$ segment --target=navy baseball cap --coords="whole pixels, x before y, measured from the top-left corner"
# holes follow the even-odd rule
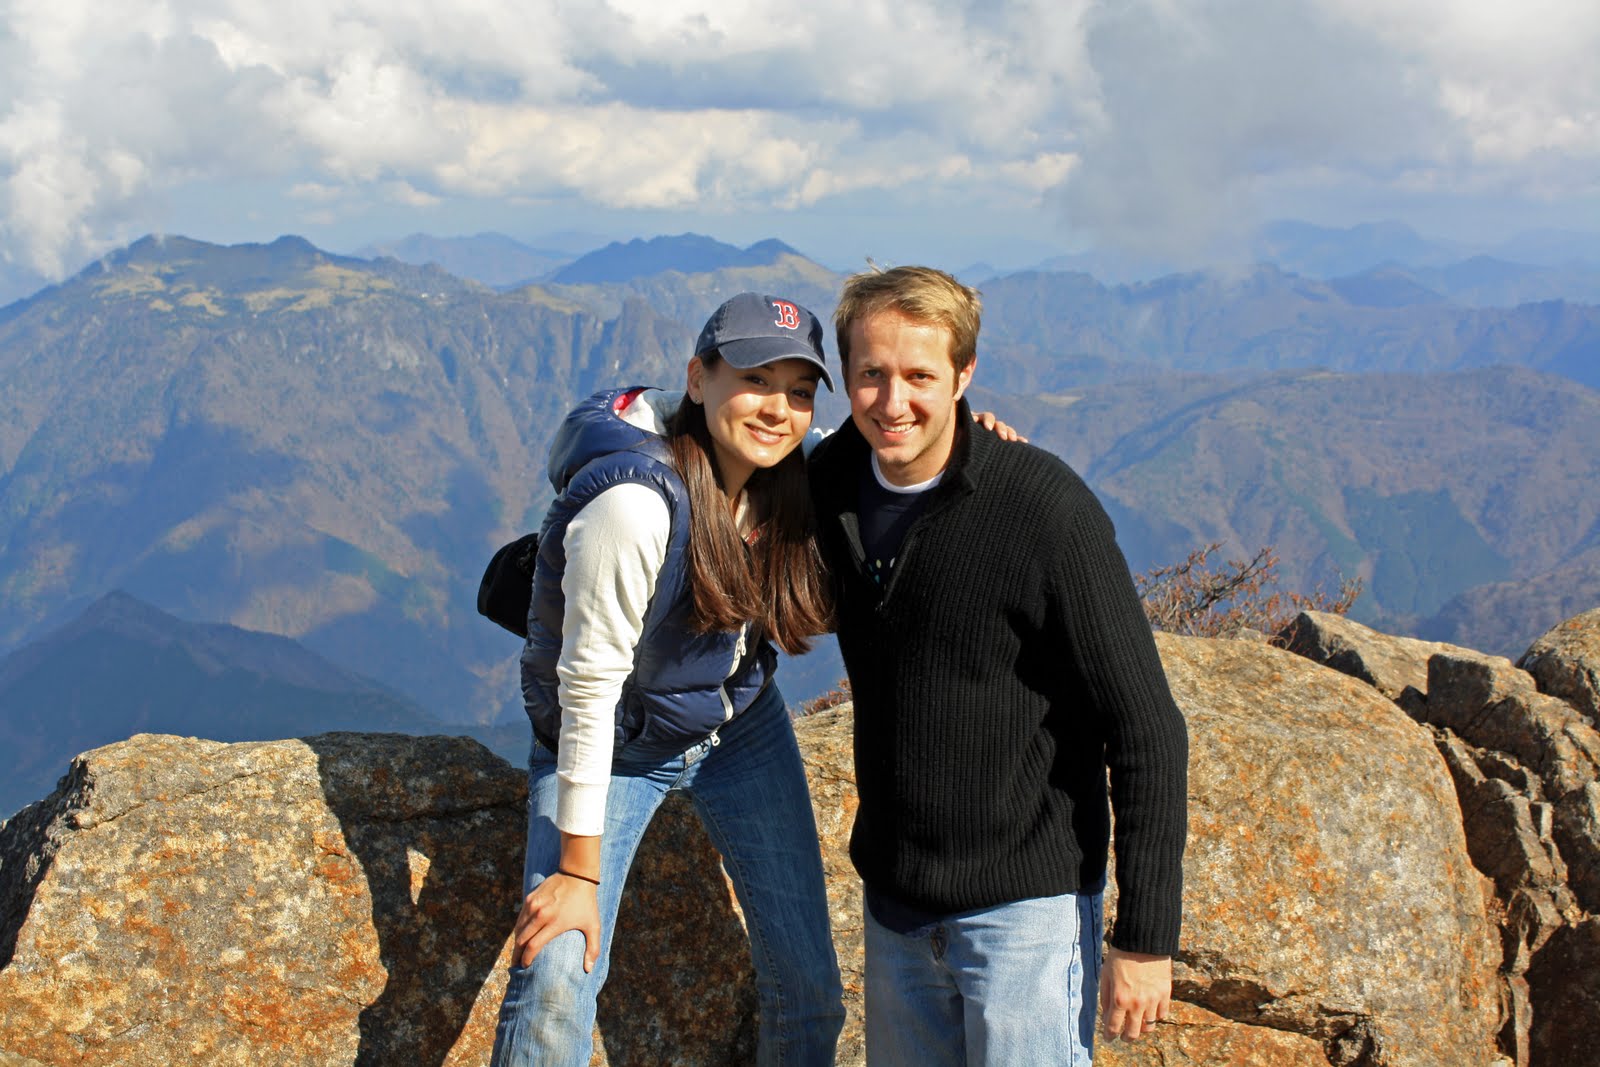
[[[714,312],[703,328],[696,343],[695,356],[715,349],[723,360],[740,369],[749,369],[782,359],[799,358],[814,364],[820,371],[822,381],[833,391],[834,385],[825,360],[822,325],[808,309],[791,300],[745,291],[729,299]]]

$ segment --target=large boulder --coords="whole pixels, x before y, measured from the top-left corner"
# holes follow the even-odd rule
[[[1277,635],[1279,642],[1290,651],[1365,682],[1387,697],[1397,700],[1408,687],[1421,691],[1426,691],[1428,662],[1434,654],[1464,651],[1455,646],[1443,643],[1389,635],[1365,626],[1339,614],[1304,610]]]
[[[1371,687],[1262,643],[1157,636],[1176,701],[1188,720],[1191,748],[1183,946],[1176,968],[1178,998],[1171,1020],[1140,1042],[1099,1042],[1095,1062],[1113,1067],[1233,1064],[1252,1067],[1490,1064],[1502,1010],[1498,944],[1486,911],[1487,886],[1468,857],[1452,783],[1430,733]],[[831,885],[849,887],[834,902],[835,933],[847,990],[860,989],[859,895],[844,852],[855,795],[849,763],[849,705],[797,722],[818,814]],[[859,1003],[846,995],[850,1015],[839,1063],[861,1064]]]
[[[518,904],[526,813],[526,776],[468,739],[338,734],[291,741],[231,745],[146,734],[81,756],[58,794],[21,812],[0,834],[0,1024],[9,1050],[51,1064],[486,1064],[508,963],[507,935]],[[630,1064],[747,1062],[753,1054],[755,993],[745,938],[714,853],[687,803],[673,801],[647,834],[637,877],[620,915],[613,973],[598,1010],[599,1061]]]
[[[1532,675],[1540,691],[1564,699],[1584,714],[1593,726],[1600,727],[1600,608],[1596,608],[1565,621],[1538,638],[1517,664]]]
[[[1480,1064],[1492,1061],[1500,1021],[1499,950],[1486,915],[1484,882],[1468,858],[1452,783],[1428,733],[1370,687],[1287,652],[1260,644],[1157,636],[1174,696],[1188,718],[1191,747],[1183,945],[1176,969],[1177,996],[1237,1026],[1236,1042],[1252,1031],[1298,1034],[1317,1043],[1327,1064]],[[1183,1050],[1191,1024],[1178,1017],[1139,1045],[1106,1045],[1107,1062],[1134,1064],[1202,1062]],[[1224,1057],[1211,1062],[1310,1062],[1270,1055],[1253,1059]]]
[[[1465,649],[1389,637],[1336,617],[1304,613],[1282,635],[1291,649],[1368,683],[1430,729],[1453,778],[1471,859],[1494,883],[1493,913],[1501,935],[1504,1024],[1499,1043],[1517,1065],[1600,1064],[1600,1001],[1588,994],[1597,975],[1593,916],[1600,904],[1600,732],[1595,729],[1596,679],[1600,674],[1600,609],[1563,622],[1537,641],[1519,663]]]
[[[46,1063],[485,1063],[504,978],[506,932],[517,903],[524,814],[524,777],[468,741],[332,734],[302,741],[233,745],[143,736],[80,758],[63,790],[0,830],[0,1023],[8,1051]],[[1100,1059],[1115,1064],[1407,1065],[1490,1062],[1501,1009],[1479,875],[1470,868],[1448,775],[1426,731],[1364,685],[1262,644],[1161,637],[1161,650],[1193,740],[1185,928],[1174,1019],[1139,1044],[1103,1043]],[[740,1064],[752,1059],[754,992],[737,912],[689,805],[667,804],[641,846],[618,925],[612,977],[601,1003],[596,1064]],[[862,1063],[860,891],[845,850],[856,801],[850,758],[850,709],[847,705],[797,722],[819,824],[849,1016],[838,1062]]]
[[[334,733],[301,741],[229,744],[144,734],[80,757],[54,796],[21,812],[0,833],[0,1028],[9,1051],[52,1064],[177,1064],[479,1063],[486,1057],[502,944],[519,896],[526,779],[473,741]]]

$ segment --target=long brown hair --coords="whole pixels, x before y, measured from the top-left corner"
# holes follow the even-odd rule
[[[832,605],[827,575],[816,543],[815,522],[803,455],[798,447],[775,466],[757,469],[744,486],[758,524],[754,544],[746,545],[730,514],[703,405],[691,401],[687,393],[668,423],[668,441],[677,470],[689,493],[690,515],[688,569],[695,605],[694,619],[697,633],[732,630],[748,622],[756,623],[768,639],[790,655],[809,651],[811,637],[832,629]],[[714,351],[699,355],[709,371],[720,360]]]

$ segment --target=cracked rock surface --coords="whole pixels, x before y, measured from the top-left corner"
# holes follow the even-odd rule
[[[1431,732],[1452,776],[1471,860],[1493,883],[1491,910],[1502,945],[1500,1050],[1517,1067],[1592,1067],[1600,1057],[1600,954],[1595,915],[1600,909],[1600,733],[1595,730],[1596,679],[1600,677],[1600,612],[1598,608],[1565,621],[1537,640],[1519,663],[1461,648],[1391,638],[1337,617],[1305,612],[1285,633],[1292,649],[1376,686]],[[1408,682],[1397,695],[1380,681],[1385,676]]]
[[[333,734],[296,741],[229,744],[145,734],[80,756],[56,795],[19,813],[0,834],[0,1027],[10,1052],[50,1064],[318,1064],[363,1062],[478,1062],[493,1028],[478,1001],[492,974],[519,894],[526,779],[479,745],[463,739]]]
[[[331,734],[301,741],[227,745],[147,735],[82,756],[61,792],[0,828],[0,1032],[7,1052],[49,1064],[486,1064],[503,983],[506,936],[519,899],[525,776],[468,740]],[[1119,1065],[1414,1065],[1491,1063],[1501,1018],[1500,949],[1485,909],[1487,879],[1471,868],[1452,782],[1429,732],[1372,688],[1299,657],[1256,643],[1160,637],[1160,649],[1192,736],[1184,943],[1174,1018],[1140,1044],[1100,1043],[1096,1063]],[[596,1064],[742,1065],[753,1061],[754,993],[737,907],[689,803],[671,801],[646,836],[630,878],[599,1018]],[[838,1063],[862,1064],[860,889],[846,852],[855,803],[849,705],[797,722],[819,826],[848,1015]],[[1506,810],[1538,831],[1559,825],[1538,807],[1513,803]],[[1562,958],[1583,956],[1589,942],[1570,942]]]
[[[1183,945],[1175,972],[1177,997],[1211,1014],[1205,1034],[1181,1014],[1136,1045],[1102,1043],[1096,1061],[1114,1064],[1226,1063],[1376,1065],[1484,1064],[1492,1062],[1501,1006],[1496,971],[1500,954],[1486,914],[1484,880],[1469,861],[1452,783],[1430,735],[1375,689],[1288,652],[1261,644],[1158,635],[1158,643],[1175,698],[1188,721],[1191,748]],[[1208,1060],[1192,1052],[1225,1038],[1235,1050]],[[1261,1042],[1299,1035],[1291,1051]]]

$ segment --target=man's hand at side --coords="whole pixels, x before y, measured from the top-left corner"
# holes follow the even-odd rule
[[[1100,987],[1100,1014],[1103,1032],[1108,1039],[1137,1039],[1152,1029],[1156,1021],[1166,1019],[1170,1013],[1172,976],[1172,957],[1129,952],[1108,947],[1102,968]]]

